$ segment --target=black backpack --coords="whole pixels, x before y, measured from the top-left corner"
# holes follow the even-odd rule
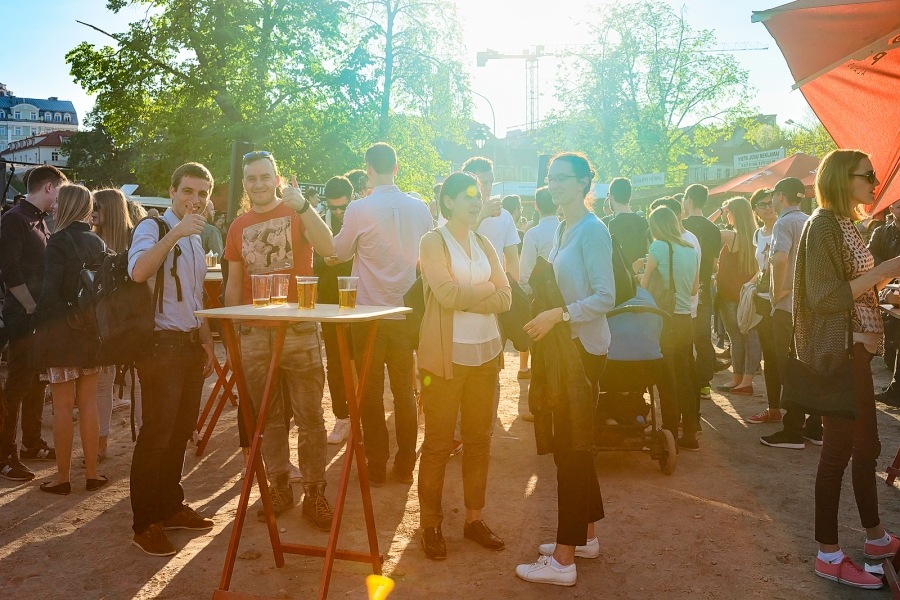
[[[107,254],[94,276],[93,301],[97,332],[100,344],[98,358],[101,364],[129,365],[145,354],[152,343],[152,336],[155,325],[155,303],[162,313],[162,298],[164,286],[164,264],[159,267],[152,297],[145,282],[137,283],[128,275],[128,252],[117,254]],[[158,224],[160,240],[169,230],[169,225],[161,218],[148,216]],[[180,247],[175,245],[175,267],[171,270],[180,294],[180,282],[177,277],[177,259],[180,254]]]

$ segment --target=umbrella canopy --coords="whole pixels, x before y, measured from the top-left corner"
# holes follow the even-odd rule
[[[759,188],[771,188],[780,180],[786,177],[795,177],[801,180],[807,188],[807,196],[811,196],[820,159],[803,153],[798,153],[791,156],[781,159],[754,171],[740,175],[728,182],[709,190],[709,195],[728,194],[751,194]]]
[[[782,51],[799,89],[838,146],[844,148],[858,148],[870,154],[881,184],[876,191],[875,213],[900,198],[900,29],[900,0],[799,0],[773,9],[753,13],[752,21],[763,23]]]

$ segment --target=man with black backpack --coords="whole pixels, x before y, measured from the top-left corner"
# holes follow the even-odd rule
[[[202,213],[213,186],[213,177],[202,164],[188,162],[173,173],[169,192],[173,203],[161,218],[163,225],[148,218],[136,226],[129,254],[128,274],[136,283],[147,282],[148,292],[153,292],[155,323],[151,346],[137,362],[142,388],[143,422],[134,451],[131,472],[131,501],[133,513],[134,544],[153,556],[171,556],[177,551],[164,532],[173,529],[203,530],[212,528],[214,522],[201,516],[184,503],[184,493],[180,483],[186,446],[196,424],[204,379],[212,373],[215,357],[208,322],[195,316],[195,311],[203,308],[203,284],[206,273],[206,263],[200,237],[205,224]]]

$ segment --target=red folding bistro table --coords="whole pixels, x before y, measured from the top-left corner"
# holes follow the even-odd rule
[[[319,304],[313,309],[298,309],[297,303],[259,308],[248,305],[196,311],[198,316],[221,319],[222,332],[240,398],[248,398],[239,345],[232,323],[243,320],[265,320],[278,322],[268,373],[259,410],[259,417],[255,420],[248,402],[239,402],[240,412],[248,431],[253,431],[248,462],[219,586],[213,595],[213,599],[251,599],[260,597],[229,590],[242,530],[248,507],[254,476],[259,487],[276,566],[284,566],[284,553],[324,557],[324,564],[317,598],[326,599],[335,559],[372,563],[373,573],[380,574],[383,559],[379,551],[365,458],[362,443],[359,410],[373,352],[378,320],[411,312],[411,308],[361,306],[351,309],[340,308],[336,305]],[[261,457],[261,441],[269,407],[277,381],[279,364],[287,328],[290,323],[309,321],[336,324],[337,338],[348,405],[351,427],[337,488],[333,521],[327,544],[323,547],[281,542],[270,499],[265,471]],[[354,457],[357,471],[369,545],[368,552],[338,549],[337,544]],[[358,385],[349,343],[350,324],[370,322],[360,365]]]

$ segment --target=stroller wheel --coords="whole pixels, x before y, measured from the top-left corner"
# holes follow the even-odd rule
[[[664,438],[664,444],[662,444],[661,453],[658,459],[661,471],[667,475],[671,475],[675,470],[677,462],[677,451],[675,439],[671,431],[667,430],[662,430],[656,433]]]

